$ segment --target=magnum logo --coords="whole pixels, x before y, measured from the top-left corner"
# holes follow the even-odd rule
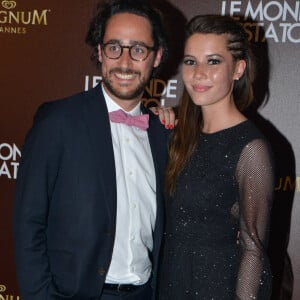
[[[12,9],[16,7],[16,3],[15,1],[11,1],[5,0],[1,2],[1,3],[4,8],[10,10],[8,9]]]
[[[47,26],[48,22],[47,17],[50,12],[50,9],[37,10],[39,9],[27,10],[14,10],[17,6],[17,1],[4,0],[1,2],[0,13],[0,33],[15,34],[26,34],[29,26]]]
[[[3,294],[6,290],[6,286],[2,284],[0,284],[0,300],[18,300],[22,299],[18,296],[10,295],[7,294],[3,295],[2,292]]]

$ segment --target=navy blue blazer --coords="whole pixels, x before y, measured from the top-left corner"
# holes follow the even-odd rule
[[[22,151],[22,156],[18,172],[15,194],[13,227],[14,231],[16,271],[22,300],[31,300],[94,299],[100,296],[112,254],[116,224],[116,181],[113,148],[107,107],[99,84],[96,88],[64,99],[43,104],[39,109],[35,117],[34,123],[26,138]],[[153,266],[152,286],[155,290],[158,256],[163,230],[163,198],[162,187],[167,154],[167,144],[168,132],[160,123],[157,117],[143,107],[143,111],[151,114],[148,133],[156,174],[157,196],[157,216],[154,237],[154,248],[151,255]]]

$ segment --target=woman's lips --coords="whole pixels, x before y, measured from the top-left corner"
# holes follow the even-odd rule
[[[192,86],[194,91],[197,92],[204,92],[208,91],[211,87],[211,86],[196,84],[198,85],[194,85]]]

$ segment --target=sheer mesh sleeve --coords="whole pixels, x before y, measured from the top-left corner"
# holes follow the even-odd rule
[[[239,244],[241,251],[241,258],[237,282],[236,293],[236,299],[246,300],[251,299],[267,300],[270,296],[271,286],[271,274],[266,253],[266,246],[268,238],[268,231],[270,212],[274,187],[274,182],[273,169],[268,144],[262,139],[255,139],[245,146],[242,152],[237,165],[236,175],[239,188],[240,224]]]

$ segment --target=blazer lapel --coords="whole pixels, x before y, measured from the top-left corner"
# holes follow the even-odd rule
[[[157,209],[157,213],[155,229],[154,236],[154,247],[158,247],[160,244],[161,236],[163,227],[164,211],[163,194],[162,196],[164,176],[165,166],[167,158],[167,137],[169,133],[164,129],[162,124],[159,122],[158,117],[146,108],[143,105],[141,108],[143,113],[149,113],[149,127],[147,131],[153,159],[155,171],[156,179],[156,191]]]
[[[97,87],[87,93],[87,97],[85,103],[85,118],[87,126],[88,137],[93,153],[96,166],[97,166],[100,187],[104,192],[104,197],[106,201],[108,212],[111,218],[115,221],[116,213],[116,201],[117,197],[116,186],[116,180],[114,156],[111,133],[107,108],[100,84]]]

